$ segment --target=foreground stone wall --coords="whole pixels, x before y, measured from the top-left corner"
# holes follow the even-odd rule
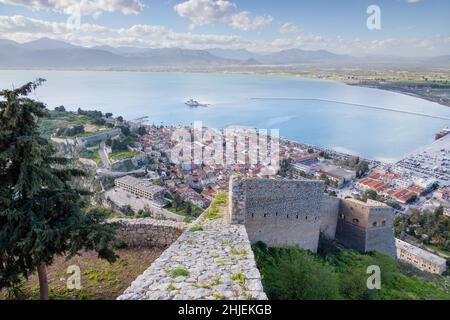
[[[235,299],[239,300],[252,299],[262,300],[267,299],[262,286],[261,279],[244,225],[229,225],[226,218],[227,210],[223,211],[223,218],[209,219],[203,215],[188,227],[184,233],[141,275],[130,286],[118,299],[123,300],[166,300],[170,299],[179,300],[206,299],[211,300],[218,299]]]
[[[284,180],[262,179],[253,179],[251,180],[232,180],[231,190],[232,196],[231,201],[231,222],[245,225],[251,244],[261,241],[270,246],[286,247],[297,246],[316,253],[320,230],[320,212],[324,186],[322,181],[310,180]]]
[[[122,241],[131,247],[166,247],[175,242],[186,228],[187,224],[181,222],[177,222],[165,220],[157,220],[149,218],[143,219],[126,219],[110,220],[109,223],[113,223],[118,225],[117,233],[116,235],[118,240]]]

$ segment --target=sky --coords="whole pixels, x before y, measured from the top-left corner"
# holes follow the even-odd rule
[[[0,0],[0,38],[24,42],[46,37],[89,47],[102,45],[143,47],[148,48],[175,47],[194,49],[222,48],[233,49],[245,49],[256,52],[271,52],[294,48],[309,50],[326,50],[337,53],[361,56],[371,55],[423,56],[450,55],[450,1],[446,0],[256,0],[23,0]]]

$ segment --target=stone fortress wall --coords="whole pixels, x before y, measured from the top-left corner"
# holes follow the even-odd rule
[[[308,180],[294,180],[288,181],[267,179],[249,180],[233,177],[232,182],[231,202],[232,206],[230,211],[233,223],[238,224],[244,224],[251,242],[255,243],[261,241],[270,246],[297,246],[316,252],[318,243],[320,226],[320,213],[321,201],[324,187],[322,181]]]
[[[142,247],[146,248],[155,247],[166,247],[175,242],[186,228],[187,224],[180,222],[165,220],[158,220],[150,218],[145,218],[141,219],[120,219],[107,221],[110,223],[118,225],[116,236],[117,240],[122,241],[130,247]]]
[[[171,221],[158,221],[151,219],[123,220],[115,221],[121,224],[118,234],[121,239],[131,246],[156,245],[170,245],[168,249],[141,275],[132,284],[118,299],[122,300],[191,299],[267,299],[251,247],[256,241],[262,241],[271,246],[295,246],[317,252],[320,232],[352,248],[362,251],[376,250],[391,254],[391,241],[394,246],[392,222],[393,210],[379,203],[364,203],[354,200],[343,200],[323,195],[323,182],[312,180],[301,180],[245,179],[235,176],[230,179],[228,206],[224,208],[220,219],[208,218],[205,213],[190,225],[186,225]],[[182,270],[184,274],[174,275],[175,270]]]
[[[320,230],[327,238],[331,239],[335,239],[336,233],[338,214],[336,213],[340,211],[341,199],[324,194],[322,197],[320,208]]]
[[[330,238],[347,247],[362,252],[379,251],[395,258],[395,243],[393,231],[393,210],[386,205],[370,200],[366,203],[352,199],[339,199],[325,195],[323,182],[314,180],[299,180],[245,179],[235,176],[230,179],[229,221],[233,224],[241,224],[245,225],[251,243],[262,241],[268,245],[281,247],[296,246],[315,252],[317,251],[320,232]]]
[[[190,224],[177,240],[170,245],[159,258],[154,261],[151,266],[130,285],[117,300],[205,300],[220,299],[239,300],[251,299],[262,300],[268,299],[262,287],[261,278],[244,225],[231,225],[222,219],[211,219],[204,214]],[[176,270],[184,272],[179,274],[174,274]]]
[[[114,129],[104,132],[98,132],[98,134],[95,134],[91,136],[78,138],[77,141],[80,144],[86,144],[90,143],[99,142],[106,140],[109,138],[113,138],[119,136],[121,133],[121,129]]]

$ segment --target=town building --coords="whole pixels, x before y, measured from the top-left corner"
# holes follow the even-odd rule
[[[441,274],[446,271],[446,259],[445,259],[413,245],[399,239],[396,239],[397,258],[400,260],[412,265],[419,269],[430,273]]]
[[[163,187],[156,185],[149,181],[145,180],[138,179],[134,177],[130,176],[126,176],[115,180],[115,185],[116,187],[135,195],[149,200],[157,200],[161,199],[164,195],[166,191]]]
[[[417,193],[408,189],[394,189],[387,192],[387,195],[398,202],[405,205],[412,201],[416,196],[417,198]]]

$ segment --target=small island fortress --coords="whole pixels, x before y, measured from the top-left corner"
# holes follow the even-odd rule
[[[294,246],[316,252],[318,247],[320,233],[348,248],[362,252],[377,251],[395,258],[396,254],[393,226],[394,213],[392,208],[382,203],[370,200],[366,203],[353,199],[339,199],[324,194],[324,185],[322,181],[306,180],[244,179],[234,176],[230,179],[229,194],[229,223],[234,224],[240,224],[245,225],[250,242],[254,243],[261,241],[269,246],[284,247]]]

